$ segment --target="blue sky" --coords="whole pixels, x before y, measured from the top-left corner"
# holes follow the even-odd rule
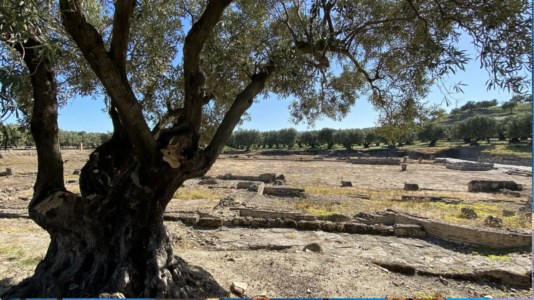
[[[497,99],[499,103],[507,101],[511,98],[513,94],[500,90],[493,90],[487,91],[485,84],[488,76],[486,71],[479,69],[479,63],[473,60],[466,68],[466,72],[458,72],[453,76],[445,79],[445,85],[449,86],[460,81],[468,86],[463,87],[464,93],[451,95],[452,103],[447,107],[443,100],[443,95],[438,87],[433,87],[425,101],[440,105],[448,111],[469,101],[475,101]],[[106,132],[112,130],[112,124],[107,114],[102,111],[103,101],[94,100],[90,98],[77,98],[59,110],[59,127],[64,130],[69,130],[93,132]],[[274,130],[291,127],[301,130],[311,129],[305,123],[294,125],[290,120],[288,105],[289,101],[272,97],[267,99],[255,102],[249,110],[250,120],[241,125],[240,128],[251,129],[257,129],[261,131]],[[336,128],[362,128],[375,126],[377,113],[366,99],[361,98],[357,102],[346,118],[341,121],[335,121],[328,119],[317,120],[314,128],[319,129],[325,127]]]

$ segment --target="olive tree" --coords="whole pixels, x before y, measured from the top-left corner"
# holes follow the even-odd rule
[[[512,118],[507,121],[506,126],[507,132],[511,142],[516,142],[520,139],[532,138],[532,113],[527,113],[525,114],[519,115]]]
[[[411,1],[279,0],[242,1],[212,0],[97,1],[93,0],[4,0],[0,9],[0,53],[2,92],[2,112],[20,111],[30,126],[38,153],[38,173],[28,210],[30,218],[50,234],[50,245],[33,276],[6,291],[2,297],[93,297],[105,292],[119,292],[128,297],[183,297],[217,296],[201,279],[195,280],[184,270],[185,263],[173,253],[171,236],[163,223],[163,214],[174,193],[186,180],[204,175],[214,164],[232,132],[254,101],[270,93],[288,99],[293,120],[311,122],[323,116],[341,119],[361,95],[366,95],[377,110],[417,113],[416,103],[426,95],[431,84],[448,73],[463,68],[470,57],[457,41],[463,32],[470,36],[477,57],[490,76],[487,86],[509,88],[519,94],[528,84],[522,71],[531,67],[531,8],[528,0]],[[58,140],[58,108],[76,95],[91,95],[107,108],[113,124],[113,136],[94,151],[81,171],[80,195],[67,191],[64,184],[63,163]],[[392,125],[400,115],[390,112],[384,114]]]
[[[438,125],[435,125],[431,123],[430,123],[423,126],[418,133],[418,136],[420,140],[429,142],[429,147],[431,147],[435,146],[437,141],[445,136],[445,131],[443,127]]]
[[[333,135],[333,142],[337,144],[343,145],[346,149],[347,150],[352,150],[352,146],[356,144],[361,144],[363,140],[363,134],[361,130],[355,129],[347,129],[343,130],[336,130]]]
[[[469,142],[475,146],[480,139],[486,139],[489,144],[490,138],[497,134],[497,121],[493,118],[488,116],[478,115],[467,119],[457,124],[455,129],[456,137],[464,139],[464,141]]]

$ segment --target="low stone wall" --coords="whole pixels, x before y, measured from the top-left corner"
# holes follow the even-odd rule
[[[468,183],[468,192],[479,192],[492,193],[499,192],[503,189],[514,191],[522,191],[522,186],[513,181],[509,181],[487,180],[473,180]]]
[[[353,159],[349,161],[350,163],[355,164],[359,164],[378,165],[398,165],[402,164],[400,159],[390,158],[359,158],[357,159]]]
[[[459,162],[455,163],[446,163],[445,166],[448,169],[466,171],[488,171],[493,169],[493,163],[482,163],[462,162]]]
[[[386,211],[387,212],[377,214],[369,213],[365,213],[361,212],[354,216],[354,220],[360,223],[367,224],[375,224],[394,225],[395,223],[395,213],[390,212]]]
[[[267,210],[262,210],[246,208],[238,208],[234,210],[238,210],[241,217],[265,218],[274,218],[291,219],[299,221],[302,220],[316,220],[316,217],[310,215],[304,214],[297,212],[277,211]]]
[[[217,228],[223,226],[237,226],[259,228],[293,228],[301,230],[321,230],[327,232],[342,232],[354,234],[390,235],[401,237],[407,237],[422,238],[427,236],[462,245],[479,246],[495,249],[526,248],[532,246],[532,239],[531,234],[524,232],[473,227],[464,225],[458,225],[436,220],[427,219],[389,210],[383,213],[371,214],[360,213],[356,215],[353,222],[337,222],[318,220],[313,216],[294,212],[273,211],[242,208],[235,208],[240,211],[238,217],[226,219],[210,216],[200,216],[193,213],[173,214],[165,216],[165,220],[180,221],[187,225],[211,228]]]
[[[272,183],[274,182],[276,178],[276,174],[274,173],[267,173],[261,174],[258,176],[238,175],[234,175],[230,173],[223,175],[215,177],[220,180],[231,180],[252,181],[260,181],[266,183]]]
[[[395,224],[415,224],[421,226],[427,235],[447,241],[464,245],[481,246],[498,249],[514,248],[521,247],[530,247],[532,244],[532,236],[527,233],[486,229],[482,229],[468,226],[456,225],[436,220],[432,220],[410,216],[405,214],[397,213],[395,216]]]

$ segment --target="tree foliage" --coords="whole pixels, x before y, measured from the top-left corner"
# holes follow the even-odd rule
[[[330,128],[324,128],[320,130],[319,130],[317,134],[317,141],[321,144],[326,144],[328,149],[332,148],[334,144],[334,134],[335,130]]]
[[[518,106],[518,103],[515,101],[509,101],[504,103],[503,103],[501,107],[504,110],[510,110],[510,114],[513,114],[513,110]]]
[[[524,114],[518,115],[508,120],[506,126],[509,138],[512,139],[523,139],[527,138],[532,137],[532,113],[528,113]]]
[[[299,138],[299,142],[304,144],[308,145],[313,148],[317,146],[319,142],[318,141],[318,135],[317,131],[304,131],[306,132],[301,132]]]
[[[456,137],[466,140],[474,140],[474,144],[475,142],[481,139],[488,139],[496,134],[497,128],[497,123],[495,119],[491,117],[479,115],[467,119],[457,124],[455,129]]]
[[[363,141],[363,133],[361,130],[357,129],[345,129],[343,130],[336,130],[333,135],[333,142],[337,144],[343,145],[347,150],[351,150],[353,145],[357,144],[361,144]]]
[[[443,127],[429,123],[422,127],[418,133],[418,136],[420,140],[429,142],[429,146],[435,146],[437,141],[445,136],[445,131]]]
[[[257,145],[261,143],[262,141],[262,137],[261,133],[257,130],[239,130],[234,133],[232,139],[231,137],[231,141],[235,144],[233,146],[246,149],[246,151],[249,151],[253,145]]]

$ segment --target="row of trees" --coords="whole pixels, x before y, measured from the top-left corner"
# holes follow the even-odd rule
[[[336,144],[342,145],[347,149],[352,149],[353,145],[362,145],[367,149],[372,143],[379,144],[385,140],[378,135],[375,128],[357,129],[347,129],[337,130],[329,128],[325,128],[318,130],[299,132],[292,128],[274,131],[261,132],[257,130],[241,130],[234,132],[227,144],[232,147],[249,150],[252,146],[256,146],[264,148],[274,148],[279,149],[281,148],[292,149],[297,143],[299,147],[307,146],[312,148],[324,145],[330,150]]]
[[[15,148],[29,146],[35,146],[35,142],[27,127],[13,124],[5,124],[7,125],[0,124],[0,147],[4,149],[11,148]],[[111,133],[100,133],[80,131],[67,131],[59,130],[59,142],[61,146],[79,146],[81,142],[88,147],[95,147],[105,142],[111,138]]]
[[[249,150],[254,146],[265,148],[283,148],[292,149],[297,143],[299,147],[309,146],[313,148],[324,144],[329,150],[336,144],[341,145],[349,150],[355,145],[361,145],[366,149],[372,144],[388,143],[388,135],[384,135],[384,131],[391,129],[387,128],[346,129],[338,130],[326,128],[316,131],[297,132],[294,128],[262,132],[256,130],[241,130],[234,132],[227,144],[232,147]],[[480,115],[469,118],[454,125],[437,125],[433,123],[428,123],[413,130],[402,133],[401,143],[409,144],[417,139],[428,142],[430,146],[435,146],[438,140],[443,139],[450,140],[462,140],[467,143],[475,144],[480,140],[485,140],[489,142],[490,138],[508,139],[512,142],[517,142],[521,139],[526,139],[532,136],[532,114],[528,113],[500,120],[488,116]]]
[[[451,110],[451,115],[455,115],[459,114],[463,112],[472,113],[477,110],[486,109],[498,106],[498,102],[496,98],[492,100],[478,101],[469,101],[460,107],[459,108],[455,108]],[[514,96],[508,101],[502,103],[500,107],[504,110],[510,110],[510,113],[513,113],[513,109],[515,109],[519,104],[524,103],[532,103],[532,94],[525,94],[523,95],[519,94]]]
[[[430,123],[422,127],[418,134],[419,139],[423,141],[428,141],[430,146],[434,146],[439,139],[456,140],[462,140],[466,143],[477,144],[479,140],[485,140],[489,143],[491,138],[497,138],[502,141],[508,138],[511,143],[519,142],[520,139],[527,139],[532,137],[532,114],[528,113],[500,120],[491,117],[480,115],[469,118],[452,126],[441,126]]]

